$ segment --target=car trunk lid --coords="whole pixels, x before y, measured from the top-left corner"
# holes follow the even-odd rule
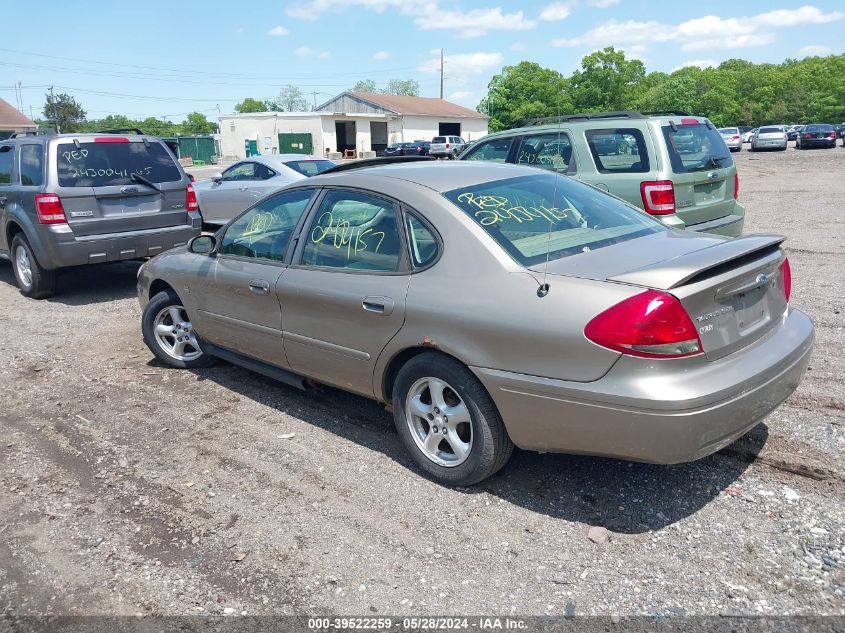
[[[156,229],[187,224],[186,189],[189,182],[170,153],[160,142],[153,140],[132,141],[122,137],[103,137],[90,142],[61,143],[57,147],[57,193],[61,199],[68,223],[76,236],[80,237],[150,229]],[[133,174],[152,183],[155,187],[133,179]]]
[[[785,258],[780,246],[785,237],[772,235],[754,235],[731,240],[718,237],[706,238],[685,234],[662,233],[625,242],[594,251],[550,262],[548,272],[597,279],[666,291],[679,299],[695,324],[707,359],[716,359],[752,343],[777,325],[785,313],[787,302],[783,289],[780,266]]]

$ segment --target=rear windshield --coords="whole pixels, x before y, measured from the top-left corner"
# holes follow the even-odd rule
[[[739,133],[739,132],[737,128],[721,128],[718,130],[720,134],[725,135],[734,135]]]
[[[649,171],[649,159],[643,136],[640,130],[632,128],[617,128],[615,129],[587,130],[585,134],[591,153],[598,171],[603,174],[624,173],[643,173]]]
[[[783,132],[783,129],[779,127],[761,127],[758,132],[760,134],[764,134],[779,133]]]
[[[694,125],[663,126],[662,129],[674,173],[689,173],[729,167],[733,165],[733,159],[719,132],[714,128],[701,124]]]
[[[615,198],[569,178],[553,173],[538,173],[511,179],[492,181],[446,192],[442,194],[475,221],[521,265],[528,267],[545,261],[548,253],[552,260],[618,243],[666,229],[660,223]]]
[[[336,165],[332,162],[327,160],[305,160],[301,161],[289,161],[285,163],[286,166],[301,174],[310,177],[318,174]]]
[[[833,131],[833,126],[825,124],[812,124],[805,126],[803,131],[808,132],[829,132]]]
[[[445,143],[447,138],[440,136],[436,137],[434,137],[431,142],[434,143]]]
[[[131,184],[131,175],[136,174],[154,183],[177,182],[182,179],[182,173],[165,147],[159,142],[151,141],[147,144],[140,142],[91,142],[59,144],[57,150],[57,168],[59,185],[63,187],[98,187]]]

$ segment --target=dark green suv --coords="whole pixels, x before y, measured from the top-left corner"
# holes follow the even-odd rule
[[[604,190],[657,217],[668,226],[731,236],[741,235],[744,221],[744,207],[736,201],[739,185],[736,167],[729,151],[715,126],[708,119],[681,113],[646,114],[637,112],[612,112],[569,115],[540,121],[533,125],[491,134],[479,140],[461,154],[460,160],[480,160],[531,165],[560,172]]]

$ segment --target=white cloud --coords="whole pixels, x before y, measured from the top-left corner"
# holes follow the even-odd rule
[[[459,37],[466,38],[478,37],[495,30],[510,31],[531,30],[537,25],[536,21],[526,19],[522,10],[507,14],[502,12],[501,7],[475,9],[467,11],[438,9],[415,18],[415,24],[422,30],[447,30]]]
[[[299,57],[317,57],[320,59],[326,59],[330,57],[330,51],[319,51],[315,50],[308,46],[300,46],[294,50],[294,54]]]
[[[804,57],[813,56],[825,56],[829,55],[833,53],[833,51],[830,47],[818,45],[809,45],[802,47],[799,51],[799,55]]]
[[[471,100],[475,93],[471,91],[454,91],[447,96],[450,101],[461,101],[465,102]]]
[[[804,24],[819,24],[832,22],[842,20],[845,16],[845,12],[836,11],[826,14],[816,7],[806,5],[797,9],[791,10],[784,9],[771,11],[760,14],[753,19],[756,21],[769,27],[781,27],[794,26]]]
[[[350,8],[363,8],[378,13],[382,13],[389,8],[398,9],[402,14],[411,15],[428,12],[436,8],[436,2],[425,0],[302,0],[296,3],[289,4],[286,10],[287,15],[297,19],[316,21],[321,14],[330,11],[338,11]]]
[[[596,8],[605,9],[620,3],[621,0],[589,0],[587,4],[592,7]]]
[[[372,57],[373,60],[382,61],[390,59],[391,53],[387,51],[382,50],[375,53]]]
[[[445,55],[445,74],[450,85],[462,88],[468,86],[481,75],[489,73],[503,64],[504,59],[502,54],[498,52],[491,53],[481,52],[450,55]],[[429,73],[440,73],[440,64],[439,49],[437,55],[420,64],[417,68],[418,72]]]
[[[691,60],[683,63],[673,69],[672,72],[688,67],[697,67],[702,69],[710,67],[716,67],[720,64],[718,61],[710,59],[699,59],[697,60]]]
[[[571,14],[570,5],[560,2],[556,2],[545,7],[541,12],[538,18],[543,21],[558,21],[566,19]]]
[[[527,51],[527,47],[526,45],[522,43],[518,42],[514,43],[509,47],[511,51],[518,52],[523,52]]]
[[[280,25],[273,28],[268,31],[268,35],[275,36],[284,36],[289,34],[288,29]]]
[[[793,10],[775,10],[749,17],[727,18],[711,15],[695,18],[676,24],[663,23],[654,20],[644,21],[630,20],[624,21],[610,20],[576,37],[553,39],[551,45],[559,47],[569,47],[584,46],[599,47],[612,45],[618,48],[628,45],[646,45],[665,42],[678,42],[682,51],[695,51],[721,49],[734,49],[772,44],[776,38],[774,29],[790,27],[803,24],[817,24],[845,19],[845,13],[834,11],[826,14],[812,5]]]

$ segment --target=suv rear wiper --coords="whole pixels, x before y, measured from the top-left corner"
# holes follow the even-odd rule
[[[163,196],[166,194],[162,191],[159,187],[149,180],[142,176],[134,172],[129,175],[131,180],[145,185],[153,189]]]

